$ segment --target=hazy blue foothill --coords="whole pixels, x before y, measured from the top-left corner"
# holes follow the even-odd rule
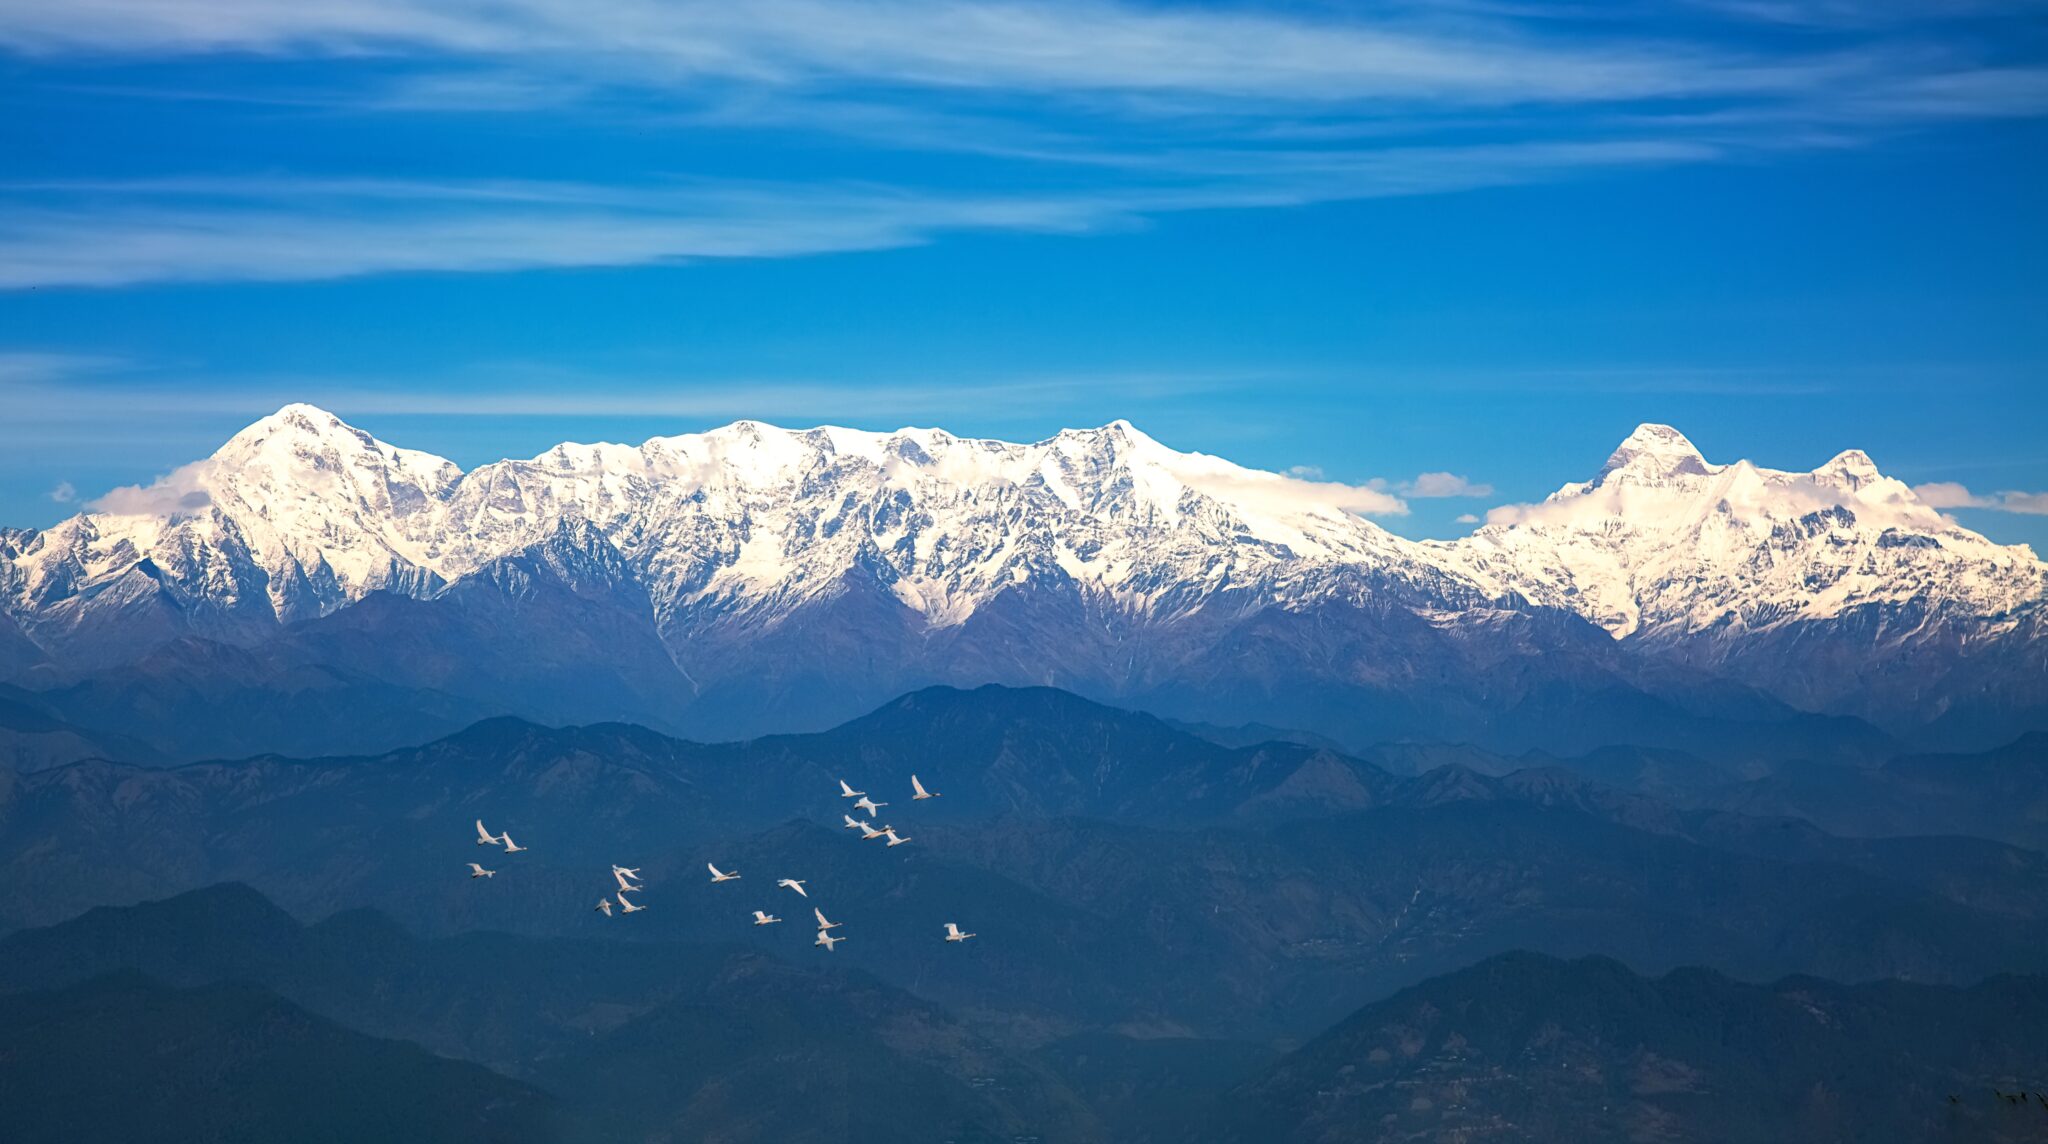
[[[1284,740],[1239,746],[1053,689],[919,691],[829,732],[706,746],[619,724],[557,729],[497,718],[440,741],[380,756],[245,760],[156,767],[86,761],[13,774],[5,789],[0,988],[40,1006],[66,988],[254,986],[339,1027],[476,1064],[544,1093],[568,1139],[679,1131],[737,1139],[884,1139],[904,1134],[902,1115],[864,1112],[863,1093],[918,1112],[916,1138],[1377,1139],[1386,1119],[1425,1134],[1503,1123],[1540,1135],[1678,1122],[1703,1138],[1857,1138],[1899,1119],[1964,1140],[2031,1124],[1989,1104],[1988,1086],[2043,1083],[2036,1038],[2048,936],[2048,857],[1984,837],[1830,833],[1800,818],[1675,803],[1587,776],[1618,773],[1617,751],[1508,769],[1477,754],[1414,772],[1412,748],[1361,757]],[[821,963],[803,925],[749,926],[743,904],[801,917],[808,903],[780,891],[730,899],[701,872],[704,855],[761,881],[795,870],[854,939]],[[917,807],[916,848],[882,853],[840,828],[836,775],[907,800],[913,771],[943,794]],[[459,871],[476,853],[468,820],[486,813],[533,853],[489,858],[501,876],[473,887]],[[608,919],[590,909],[620,854],[642,871],[644,913]],[[292,1039],[260,1046],[265,1069],[315,1068],[313,1050]],[[937,920],[959,918],[980,935],[964,950],[937,941]],[[1946,765],[1994,769],[2017,748]],[[354,1041],[317,1049],[354,1061]]]

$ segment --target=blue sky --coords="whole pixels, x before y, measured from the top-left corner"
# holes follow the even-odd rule
[[[1396,531],[1454,536],[1467,517],[1583,477],[1640,420],[1676,423],[1714,459],[1808,468],[1853,445],[1911,484],[1933,484],[1972,528],[2048,551],[2048,353],[2048,8],[2037,2],[1746,0],[1594,5],[1453,0],[1388,4],[753,0],[749,3],[421,0],[0,0],[0,454],[0,523],[35,526],[206,452],[244,423],[294,399],[318,402],[388,439],[472,464],[573,439],[635,440],[752,417],[784,424],[942,425],[958,433],[1028,438],[1126,416],[1170,445],[1410,491]]]

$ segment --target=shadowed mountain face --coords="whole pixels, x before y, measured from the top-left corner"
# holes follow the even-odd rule
[[[2048,979],[1999,977],[1962,990],[1892,982],[1849,986],[1803,977],[1754,986],[1696,969],[1648,980],[1603,957],[1569,961],[1512,953],[1417,986],[1355,1013],[1237,1090],[1218,1106],[1233,1141],[1334,1143],[1394,1139],[1564,1139],[1602,1141],[2048,1140],[2048,1105],[2002,1100],[1993,1091],[2037,1093],[2048,1087],[2048,1045],[2039,1034],[2048,1010]]]
[[[1017,1034],[1043,1040],[1094,1025],[1220,1038],[1298,1035],[1383,992],[1506,949],[1614,953],[1647,970],[1700,962],[1752,977],[1805,971],[1853,979],[1893,975],[1957,982],[2041,965],[2048,882],[2041,855],[1971,839],[1843,840],[1799,822],[1674,809],[1548,768],[1492,777],[1454,766],[1407,778],[1314,746],[1227,747],[1053,690],[918,692],[833,732],[704,747],[619,725],[553,731],[502,719],[411,751],[364,759],[259,759],[154,770],[94,762],[15,777],[0,793],[0,908],[17,925],[58,921],[88,902],[131,902],[231,879],[246,881],[305,914],[373,904],[433,934],[483,927],[541,935],[645,936],[757,944],[781,954],[809,955],[798,925],[756,930],[746,919],[756,907],[803,917],[806,901],[771,885],[780,876],[809,878],[814,903],[854,910],[873,923],[832,957],[964,1011],[988,1010]],[[873,795],[910,844],[892,849],[843,827],[842,778]],[[644,868],[647,912],[607,922],[591,911],[615,862]],[[474,820],[513,834],[528,851],[512,855],[474,845]],[[946,920],[986,934],[967,958],[934,938]],[[709,885],[707,860],[746,875],[740,883]],[[464,864],[482,857],[499,875],[469,880]],[[940,797],[912,801],[912,772]]]
[[[552,1102],[541,1091],[471,1064],[438,1058],[412,1044],[376,1038],[339,1027],[252,985],[231,983],[176,990],[134,974],[116,974],[49,991],[0,996],[0,1116],[8,1140],[24,1144],[123,1143],[143,1139],[257,1142],[286,1140],[342,1144],[373,1140],[490,1144],[535,1144],[555,1139]]]
[[[1286,724],[1351,744],[1397,737],[1479,742],[1503,750],[1581,751],[1612,742],[1689,748],[1722,758],[1771,761],[1812,756],[1866,759],[1890,750],[1890,739],[1861,719],[1805,713],[1742,685],[1629,664],[1609,638],[1566,616],[1507,616],[1481,632],[1448,631],[1404,613],[1332,603],[1310,616],[1281,613],[1235,620],[1182,619],[1175,638],[1114,634],[1088,609],[1002,597],[957,628],[925,632],[882,587],[855,585],[769,631],[699,633],[672,652],[647,618],[643,591],[631,580],[570,582],[550,551],[590,538],[570,536],[495,562],[429,600],[381,590],[334,614],[289,625],[263,640],[233,642],[183,634],[127,660],[83,672],[37,673],[32,702],[47,714],[147,742],[149,752],[184,759],[264,753],[374,752],[436,736],[499,713],[552,724],[623,720],[709,740],[832,725],[930,683],[1045,684],[1182,719]],[[1047,667],[1081,647],[1114,664]]]

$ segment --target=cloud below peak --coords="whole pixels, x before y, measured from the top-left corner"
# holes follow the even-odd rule
[[[2008,490],[1985,494],[1975,493],[1959,482],[1932,482],[1913,487],[1913,493],[1920,502],[1930,507],[1943,510],[1962,508],[1983,509],[2028,515],[2048,515],[2048,492],[2031,492]]]
[[[153,516],[171,516],[204,511],[212,502],[212,495],[206,483],[210,461],[198,461],[181,466],[147,484],[117,487],[86,504],[87,511],[112,515]]]

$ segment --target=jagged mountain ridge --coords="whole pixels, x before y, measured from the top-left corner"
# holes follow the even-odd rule
[[[2018,612],[2042,600],[2048,569],[2026,546],[2000,547],[1920,502],[1907,484],[1881,474],[1866,453],[1849,449],[1807,474],[1764,469],[1745,460],[1726,465],[1709,464],[1690,441],[1669,426],[1643,425],[1616,449],[1595,479],[1565,486],[1542,503],[1522,509],[1511,523],[1487,525],[1466,540],[1433,546],[1445,559],[1488,586],[1576,612],[1620,637],[1669,642],[1702,632],[1761,630],[1867,607],[1921,602],[1926,608],[1981,619],[1994,630],[2010,630]]]
[[[2048,569],[2026,547],[2001,547],[1952,523],[1852,450],[1807,474],[1707,463],[1675,429],[1644,425],[1595,477],[1459,542],[1410,542],[1358,515],[1375,493],[1260,472],[1167,448],[1122,421],[1029,444],[958,438],[937,429],[787,431],[752,422],[630,446],[562,444],[531,460],[494,462],[465,473],[448,460],[388,445],[312,406],[292,405],[238,433],[211,457],[45,531],[0,533],[0,610],[62,674],[123,664],[183,636],[251,645],[379,595],[438,601],[463,584],[517,600],[544,584],[648,622],[682,675],[643,688],[734,715],[733,732],[770,728],[798,696],[857,691],[797,724],[844,716],[896,692],[935,682],[1050,683],[1196,713],[1211,694],[1267,695],[1236,714],[1321,729],[1299,711],[1372,695],[1374,728],[1442,730],[1527,699],[1536,683],[1677,690],[1712,675],[1758,684],[1802,709],[1922,721],[1954,712],[1954,697],[1925,681],[1931,664],[1972,682],[1966,691],[2006,711],[2048,704],[2039,676],[2010,669],[2040,660]],[[17,673],[54,671],[22,648]]]
[[[798,433],[744,421],[708,433],[653,439],[640,446],[563,444],[529,461],[499,461],[464,474],[449,461],[390,446],[311,406],[292,405],[240,432],[209,459],[177,472],[139,500],[157,513],[86,513],[40,534],[16,534],[4,548],[11,610],[49,634],[69,603],[114,594],[138,571],[223,621],[252,610],[285,622],[325,614],[378,589],[425,597],[497,560],[545,542],[566,523],[591,523],[647,589],[664,630],[693,612],[768,617],[832,592],[840,576],[869,571],[935,628],[959,624],[1006,586],[1065,577],[1108,606],[1171,616],[1225,585],[1266,584],[1279,599],[1336,587],[1308,570],[1384,570],[1433,603],[1479,604],[1467,581],[1422,559],[1416,546],[1326,501],[1331,489],[1164,448],[1123,421],[1025,446],[911,428],[888,435],[827,427]]]

